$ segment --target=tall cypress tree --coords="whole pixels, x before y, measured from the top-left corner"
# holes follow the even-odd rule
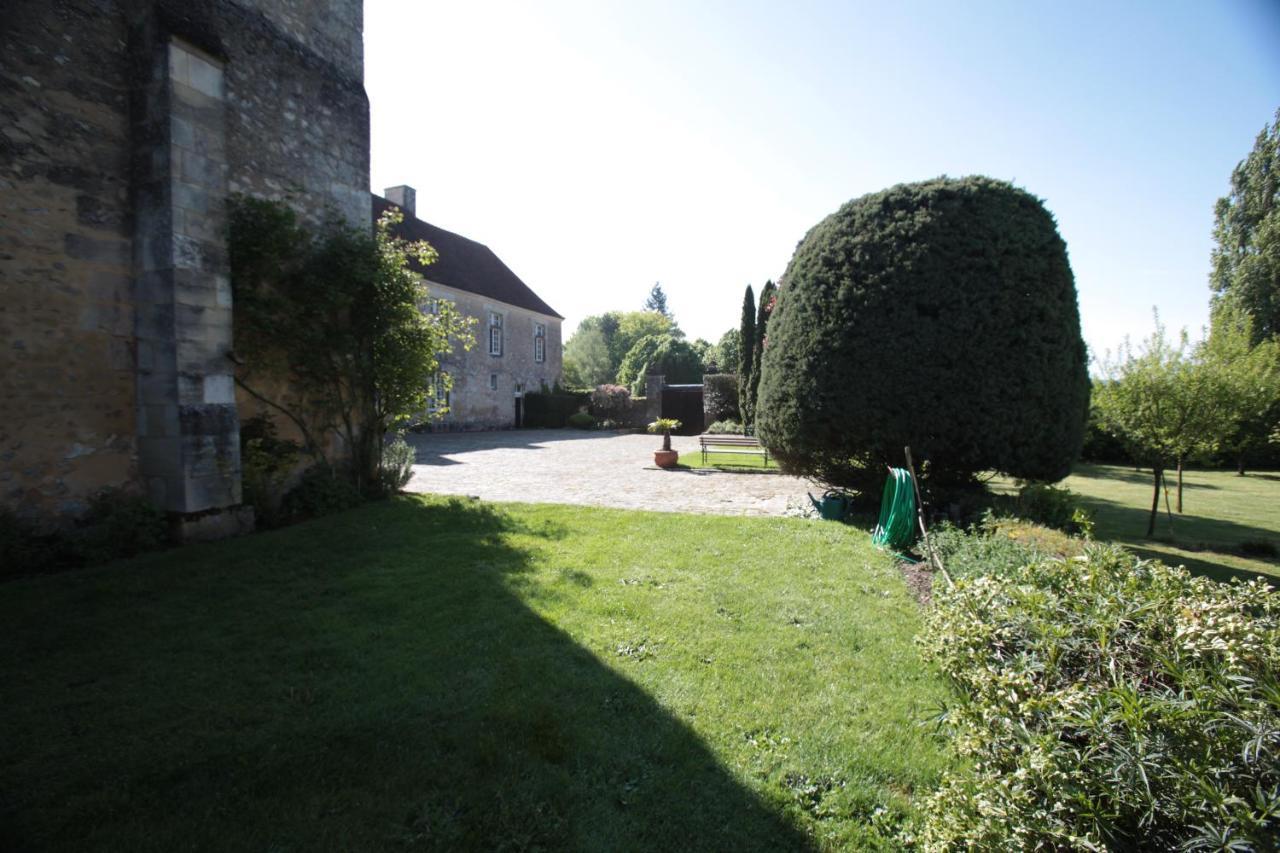
[[[772,303],[776,293],[776,288],[771,279],[762,287],[755,324],[755,336],[753,344],[754,353],[750,378],[749,405],[752,415],[752,422],[755,423],[763,352],[767,331],[768,320],[772,309]]]
[[[754,366],[755,348],[753,344],[755,340],[755,325],[756,309],[753,289],[749,284],[745,291],[742,309],[740,332],[741,342],[738,369],[739,395],[740,405],[744,428],[749,428],[753,411],[748,403]]]

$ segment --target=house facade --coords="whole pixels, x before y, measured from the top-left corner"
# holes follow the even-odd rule
[[[523,414],[523,394],[558,383],[562,366],[562,318],[509,268],[487,246],[417,219],[414,189],[404,186],[386,189],[386,197],[373,196],[374,219],[389,208],[398,206],[405,216],[396,233],[405,239],[427,241],[440,255],[435,263],[418,269],[428,290],[428,301],[423,310],[432,311],[437,300],[453,302],[459,312],[474,319],[475,345],[468,351],[457,345],[442,361],[441,370],[449,380],[440,379],[432,390],[433,404],[445,413],[431,422],[431,429],[448,430],[502,429],[520,425]]]

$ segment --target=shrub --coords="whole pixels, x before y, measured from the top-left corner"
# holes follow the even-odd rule
[[[703,377],[703,404],[706,422],[726,420],[735,421],[740,420],[738,379],[735,374],[711,374]]]
[[[384,446],[382,462],[380,468],[380,479],[384,493],[394,493],[404,488],[409,482],[413,475],[412,467],[416,457],[415,452],[402,435],[396,435]]]
[[[578,412],[568,417],[568,426],[578,429],[585,429],[583,430],[595,429],[597,425],[595,418],[590,414],[586,412]]]
[[[552,392],[526,392],[523,398],[523,426],[527,428],[562,428],[566,426],[571,415],[579,411],[586,406],[590,395],[586,392],[550,391]]]
[[[94,564],[131,556],[165,547],[171,540],[168,521],[164,513],[143,497],[124,494],[120,490],[111,489],[100,492],[90,499],[88,512],[79,521],[69,535],[70,547],[79,563]]]
[[[590,413],[598,418],[616,421],[624,421],[629,417],[631,405],[631,391],[623,386],[611,384],[601,384],[590,393]]]
[[[1116,546],[1087,545],[1075,559],[1039,558],[1016,565],[1001,552],[998,572],[958,577],[953,590],[936,589],[921,641],[924,652],[957,687],[957,699],[941,718],[966,768],[949,773],[925,807],[920,843],[925,850],[1136,849],[1273,849],[1280,818],[1280,593],[1262,582],[1222,584],[1153,562],[1139,561]]]
[[[1021,486],[1016,496],[1000,496],[994,501],[998,513],[1041,524],[1071,534],[1092,536],[1094,525],[1092,515],[1079,504],[1078,497],[1068,489],[1041,483],[1029,483]]]
[[[279,438],[276,425],[268,415],[260,414],[242,422],[240,432],[243,502],[254,507],[256,521],[259,526],[272,527],[281,523],[280,508],[286,481],[297,465],[302,453],[302,447],[296,442]]]
[[[285,496],[282,502],[282,515],[290,521],[298,521],[330,514],[359,506],[364,500],[349,478],[341,476],[327,465],[317,464],[306,470],[297,484]]]
[[[981,470],[997,470],[1023,479],[1054,481],[1067,474],[1080,449],[1088,406],[1089,384],[1072,271],[1052,217],[1037,198],[1002,181],[972,177],[902,185],[851,201],[812,229],[797,249],[787,269],[768,328],[757,409],[758,435],[787,469],[838,485],[866,487],[850,481],[859,470],[872,470],[882,480],[885,463],[899,460],[904,444],[931,463],[931,477],[962,480]]]
[[[9,509],[0,508],[0,577],[41,572],[49,570],[67,562],[71,555],[64,539],[58,537],[41,535],[31,526]]]
[[[719,420],[712,423],[706,428],[705,432],[711,434],[743,435],[743,423],[731,420]]]

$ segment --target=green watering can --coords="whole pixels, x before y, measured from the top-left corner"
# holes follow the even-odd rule
[[[811,492],[808,496],[822,519],[827,520],[842,520],[848,511],[850,502],[848,495],[832,490],[826,492],[821,500],[814,498]]]

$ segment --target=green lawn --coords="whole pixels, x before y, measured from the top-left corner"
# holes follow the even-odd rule
[[[1280,549],[1280,473],[1266,472],[1239,477],[1234,472],[1192,470],[1184,474],[1184,513],[1174,513],[1171,526],[1162,495],[1154,539],[1145,538],[1152,496],[1152,471],[1124,466],[1081,465],[1061,484],[1080,495],[1084,505],[1095,514],[1097,538],[1122,543],[1141,556],[1187,566],[1192,570],[1224,580],[1232,576],[1251,577],[1254,572],[1280,578],[1280,561],[1242,555],[1239,551],[1242,542],[1268,541]],[[1170,507],[1177,507],[1173,487],[1177,473],[1170,472]],[[1009,481],[993,482],[996,489],[1011,489]]]
[[[702,452],[696,448],[692,450],[680,450],[677,467],[694,469],[703,468],[736,468],[775,472],[779,470],[776,461],[771,458],[766,462],[763,454],[732,453],[722,452],[708,452],[704,463]]]
[[[911,812],[912,793],[935,783],[948,760],[925,719],[947,694],[912,646],[919,613],[896,570],[856,528],[799,519],[743,519],[405,497],[288,529],[0,586],[0,701],[0,849],[233,850],[401,849],[762,850],[888,847],[889,826]]]

